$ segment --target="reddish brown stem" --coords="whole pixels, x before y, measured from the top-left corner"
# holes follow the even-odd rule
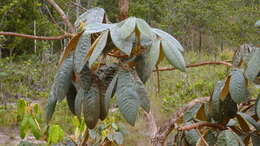
[[[42,40],[60,40],[71,37],[73,35],[69,33],[63,34],[65,35],[56,36],[52,36],[48,37],[44,36],[38,36],[23,34],[11,32],[0,32],[0,35],[11,36],[21,37],[29,39]]]
[[[229,67],[230,67],[233,65],[229,63],[224,61],[218,61],[216,62],[205,62],[194,64],[190,64],[185,67],[189,68],[201,66],[208,65],[225,65]],[[159,71],[169,71],[176,70],[176,68],[170,68],[164,67],[166,68],[159,68],[158,70],[154,70],[154,72]]]
[[[178,130],[184,130],[182,131],[189,130],[197,128],[206,127],[204,126],[208,127],[211,127],[216,128],[222,130],[226,129],[224,126],[219,124],[207,122],[200,122],[196,123],[193,124],[189,125],[188,125],[178,128]]]

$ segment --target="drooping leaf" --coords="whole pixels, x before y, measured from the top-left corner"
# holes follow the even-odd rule
[[[75,101],[75,106],[74,104],[75,109],[75,113],[77,116],[80,121],[81,119],[81,113],[83,108],[82,107],[83,99],[86,97],[84,96],[86,91],[82,88],[80,88],[77,93]]]
[[[137,27],[138,29],[141,34],[142,36],[142,34],[152,40],[156,37],[155,36],[154,32],[153,32],[151,27],[147,24],[147,21],[146,23],[143,19],[137,18],[136,17],[136,21]]]
[[[101,32],[109,29],[115,25],[116,24],[110,24],[96,23],[90,23],[85,26],[85,31],[87,34],[91,34]]]
[[[64,50],[61,57],[60,56],[59,64],[62,64],[67,57],[74,51],[77,45],[80,38],[84,31],[83,31],[76,33],[69,42],[65,49]]]
[[[152,73],[153,69],[154,69],[157,62],[159,58],[160,50],[160,40],[155,40],[153,43],[151,48],[143,53],[137,57],[135,61],[136,63],[135,67],[138,75],[143,82],[145,83],[149,78]]]
[[[230,80],[229,91],[232,99],[238,104],[246,100],[247,96],[247,82],[245,78],[244,77],[243,70],[238,69],[234,69],[232,72],[231,78]]]
[[[235,133],[229,130],[223,130],[225,131],[221,131],[218,136],[216,144],[218,146],[238,146],[240,145],[239,141],[235,135]]]
[[[114,91],[115,92],[118,76],[119,75],[115,75],[113,79],[110,83],[106,91],[104,101],[104,103],[103,107],[104,105],[104,109],[107,113],[109,111],[109,107],[110,101],[113,96]]]
[[[127,55],[129,56],[131,54],[133,46],[133,42],[135,41],[135,37],[132,33],[128,38],[124,39],[121,36],[120,27],[121,27],[118,23],[118,25],[113,26],[115,27],[110,28],[110,34],[113,42],[116,47],[118,48]]]
[[[137,115],[138,108],[140,105],[140,99],[135,89],[135,83],[131,74],[129,71],[120,70],[118,73],[118,78],[116,92],[116,98],[119,109],[126,121],[133,126],[135,125],[135,123]]]
[[[84,56],[87,54],[89,47],[90,49],[91,43],[90,35],[85,32],[84,32],[80,38],[79,42],[78,43],[75,51],[74,60],[74,64],[75,72],[78,73],[80,72],[80,69],[83,65],[82,64]]]
[[[103,8],[92,8],[88,10],[85,13],[81,14],[75,22],[75,26],[79,26],[80,22],[89,23],[87,24],[96,23],[102,23],[103,21],[105,16],[105,12]]]
[[[163,39],[168,41],[168,43],[169,43],[174,47],[178,49],[179,51],[184,52],[184,50],[182,46],[179,42],[178,40],[177,40],[172,36],[170,34],[159,29],[153,28],[152,30],[160,37]]]
[[[88,61],[89,62],[88,66],[89,65],[90,68],[91,66],[96,60],[100,55],[105,47],[107,42],[108,33],[110,32],[106,31],[102,33],[100,39],[96,45]]]
[[[74,85],[71,83],[69,90],[66,96],[67,102],[68,105],[71,112],[75,115],[76,114],[75,111],[75,101],[77,93],[77,91]]]
[[[229,120],[230,119],[235,117],[238,110],[237,104],[233,101],[230,95],[231,94],[228,94],[222,105],[221,110],[222,110],[221,113],[223,113],[223,118],[224,122],[228,122]]]
[[[196,146],[196,144],[200,137],[198,132],[196,131],[198,130],[193,129],[192,130],[188,130],[184,132],[185,134],[185,138],[188,143],[192,146]],[[190,121],[190,122],[185,123],[185,125],[189,125],[194,124],[194,123]]]
[[[140,79],[137,74],[136,72],[135,75],[136,73],[135,78],[135,88],[137,89],[135,89],[140,99],[142,109],[143,108],[148,114],[150,110],[150,100],[148,98],[148,94],[145,87],[143,82]]]
[[[260,71],[260,58],[259,60],[260,53],[260,49],[256,49],[256,50],[253,56],[250,60],[248,64],[248,66],[245,72],[245,74],[247,78],[248,79],[252,81],[256,80],[257,77]]]
[[[83,107],[84,119],[88,128],[91,129],[95,128],[96,125],[98,121],[100,113],[100,92],[97,84],[95,83],[93,83],[89,91],[88,92],[84,92]]]
[[[259,119],[260,119],[260,93],[259,93],[256,101],[255,108],[256,114]]]
[[[64,135],[64,132],[59,125],[51,125],[48,131],[48,136],[47,140],[49,144],[58,144],[58,142],[59,142],[63,139]]]
[[[79,81],[78,81],[81,88],[82,88],[86,91],[88,91],[90,88],[92,84],[93,74],[91,70],[87,65],[86,63],[78,75]]]
[[[175,67],[180,70],[184,72],[186,71],[185,62],[183,57],[181,53],[178,49],[172,47],[167,41],[163,40],[162,41],[162,47],[164,54],[169,62]]]
[[[24,139],[26,135],[29,130],[29,123],[28,125],[30,116],[27,114],[26,114],[21,122],[19,126],[19,134],[22,139]]]
[[[211,95],[210,104],[211,116],[212,116],[214,120],[218,121],[222,120],[221,106],[221,102],[219,96],[220,98],[220,93],[222,88],[224,84],[224,81],[218,81],[215,86],[215,87],[212,97]]]
[[[47,123],[50,119],[51,120],[53,113],[54,113],[57,101],[57,99],[53,94],[53,92],[52,92],[49,94],[48,101],[46,108],[46,114],[45,112],[46,118]]]
[[[229,89],[230,85],[231,75],[229,75],[225,81],[224,86],[223,84],[221,91],[220,96],[221,102],[222,100],[223,102],[229,93]]]
[[[127,39],[127,37],[128,37],[134,32],[136,25],[136,18],[134,17],[130,17],[124,21],[123,22],[122,27],[121,25],[119,32],[120,30],[121,34],[122,39]]]
[[[186,122],[192,120],[196,115],[202,105],[200,104],[195,104],[194,106],[190,108],[187,112],[184,113],[184,119]]]
[[[252,117],[247,114],[239,112],[237,114],[239,115],[249,123],[253,126],[255,126],[253,127],[257,130],[260,130],[260,124],[255,121]]]
[[[60,67],[57,72],[52,87],[51,91],[54,97],[55,98],[61,101],[62,100],[63,100],[67,93],[69,89],[71,83],[73,68],[73,57],[71,54],[70,56],[66,58],[62,64],[61,63]]]

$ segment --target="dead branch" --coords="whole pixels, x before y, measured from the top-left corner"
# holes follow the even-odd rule
[[[173,114],[170,119],[164,122],[164,125],[159,128],[158,129],[155,133],[156,133],[152,138],[151,136],[152,144],[155,146],[163,146],[164,143],[166,139],[170,133],[175,127],[176,122],[179,118],[183,116],[185,112],[193,106],[198,103],[207,102],[209,101],[209,97],[200,97],[202,98],[197,98],[193,100],[175,112]],[[150,120],[149,122],[153,123],[157,123],[153,120],[155,118],[151,118],[149,119],[154,121],[151,122]],[[150,127],[148,128],[153,129],[155,129],[156,128]],[[148,114],[153,117],[153,115],[149,113]]]
[[[214,123],[206,122],[200,122],[196,123],[193,124],[189,125],[188,125],[178,128],[178,130],[185,130],[183,131],[188,130],[189,130],[197,128],[203,127],[207,126],[205,127],[211,127],[216,128],[221,130],[225,130],[226,129],[223,125]]]
[[[224,61],[218,61],[216,62],[205,62],[194,64],[190,64],[185,67],[189,68],[196,67],[207,65],[225,65],[229,67],[230,67],[233,65],[229,63]],[[169,71],[176,70],[176,68],[170,68],[164,67],[166,68],[159,68],[158,70],[154,70],[154,72],[159,71]]]
[[[127,18],[128,18],[128,14],[129,4],[129,0],[120,0],[118,1],[119,11],[120,11],[119,14],[119,20],[123,20]]]
[[[52,36],[48,37],[44,36],[38,36],[23,34],[11,32],[0,32],[0,35],[11,36],[21,37],[29,39],[40,40],[60,40],[71,37],[73,35],[69,33],[67,33],[63,34],[65,35],[56,36]]]
[[[50,4],[54,7],[61,16],[64,23],[64,24],[68,26],[69,30],[70,33],[74,33],[75,31],[75,29],[71,22],[70,22],[68,17],[60,7],[54,0],[47,0],[49,3]]]
[[[154,117],[152,113],[152,111],[151,111],[148,113],[144,111],[146,119],[147,119],[148,123],[147,122],[149,129],[150,137],[153,138],[151,137],[155,137],[157,131],[158,131],[156,123]]]

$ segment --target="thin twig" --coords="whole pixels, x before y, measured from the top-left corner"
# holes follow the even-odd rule
[[[224,126],[219,124],[207,122],[199,122],[197,123],[193,123],[195,124],[188,125],[178,128],[178,130],[182,131],[180,130],[186,131],[184,130],[189,130],[197,128],[205,127],[205,126],[207,127],[211,127],[216,128],[222,130],[226,129]]]
[[[52,21],[61,31],[65,33],[66,31],[62,28],[59,26],[54,17],[51,13],[48,7],[46,6],[45,6],[49,15],[50,16]]]
[[[37,36],[24,34],[11,32],[0,32],[0,35],[11,36],[21,37],[29,39],[42,40],[60,40],[71,37],[73,35],[69,33],[67,33],[63,34],[65,35],[56,36],[52,36],[48,37],[44,36]]]
[[[68,17],[65,13],[60,7],[54,0],[47,0],[49,3],[50,4],[55,8],[62,18],[62,19],[64,23],[64,24],[68,26],[69,30],[70,33],[74,33],[75,31],[75,29],[71,22],[70,22]]]
[[[207,65],[225,65],[229,67],[230,67],[233,65],[229,63],[224,61],[220,61],[214,62],[215,61],[211,62],[205,62],[193,64],[190,64],[185,67],[189,68],[196,67]],[[154,70],[154,72],[159,71],[169,71],[176,70],[176,68],[169,68],[165,67],[167,68],[161,68]]]

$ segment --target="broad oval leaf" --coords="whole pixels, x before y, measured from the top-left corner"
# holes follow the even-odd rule
[[[153,43],[151,48],[143,53],[137,57],[135,61],[136,63],[135,67],[138,75],[144,84],[147,81],[152,73],[153,69],[154,69],[157,62],[159,58],[160,50],[160,40],[155,40]]]
[[[84,32],[80,38],[79,42],[78,43],[75,51],[74,60],[74,64],[75,72],[78,73],[80,72],[80,69],[83,65],[82,64],[84,56],[87,54],[89,47],[90,49],[91,43],[90,35],[85,32]]]
[[[91,129],[95,128],[96,125],[98,121],[100,113],[100,92],[98,86],[99,85],[93,84],[89,91],[84,93],[83,105],[83,109],[84,119],[88,128]]]
[[[225,131],[221,131],[218,136],[216,144],[218,146],[239,146],[240,144],[239,139],[238,141],[237,137],[234,132],[233,132],[229,130],[223,130]]]
[[[118,73],[118,78],[116,92],[116,98],[119,109],[126,121],[133,126],[135,125],[136,118],[137,116],[138,108],[140,105],[140,98],[139,98],[137,93],[135,90],[135,82],[133,81],[131,73],[128,71],[120,70]]]
[[[92,8],[88,10],[85,13],[81,14],[75,22],[75,26],[79,26],[80,24],[80,22],[89,23],[89,24],[92,23],[102,23],[104,19],[105,15],[105,10],[102,8]]]
[[[83,101],[84,97],[86,91],[84,89],[80,88],[79,89],[76,96],[75,103],[75,107],[74,105],[75,109],[75,114],[76,114],[78,119],[81,120],[81,116],[82,110],[83,109],[82,106]]]
[[[238,69],[234,69],[232,72],[231,78],[230,80],[229,91],[232,99],[238,104],[246,100],[247,98],[247,82],[244,76],[243,71],[243,70]]]
[[[134,31],[136,27],[136,18],[134,17],[130,17],[124,21],[123,22],[122,27],[121,25],[119,32],[120,30],[121,34],[122,39],[127,39],[127,37],[129,37]]]
[[[56,74],[53,85],[52,86],[51,93],[52,91],[53,96],[55,96],[55,98],[61,101],[62,100],[63,100],[67,93],[69,89],[71,83],[73,68],[73,57],[71,54],[70,56],[65,59],[65,60],[61,65]]]
[[[75,111],[75,101],[77,93],[77,91],[74,85],[71,83],[69,90],[66,96],[67,102],[68,105],[71,112],[75,115],[76,114]]]
[[[136,91],[140,99],[142,109],[143,108],[148,114],[150,111],[150,100],[148,98],[148,94],[146,90],[145,86],[138,76],[136,72],[135,83],[135,85]]]
[[[109,29],[111,28],[116,24],[110,24],[96,23],[90,23],[85,26],[85,31],[87,34],[91,34],[101,32]]]
[[[175,67],[180,70],[184,72],[186,71],[185,62],[183,57],[180,51],[175,48],[172,47],[167,41],[163,40],[162,41],[162,46],[164,54],[169,62]]]
[[[46,106],[46,114],[45,112],[46,116],[46,120],[47,122],[51,120],[53,113],[54,113],[57,102],[57,98],[54,96],[52,92],[49,94],[48,101],[48,102]]]
[[[184,120],[187,122],[193,119],[196,115],[200,108],[201,108],[202,104],[195,104],[194,106],[190,108],[187,112],[184,113]]]
[[[176,40],[173,36],[168,33],[156,28],[151,29],[160,37],[165,40],[166,40],[172,45],[178,49],[179,51],[184,52],[184,50],[181,44],[180,44],[178,40]]]
[[[133,34],[132,34],[127,38],[125,39],[121,38],[120,26],[119,24],[111,28],[110,29],[110,34],[113,42],[116,47],[118,48],[127,55],[129,56],[131,54],[133,46],[133,42],[135,41],[135,38]]]
[[[105,109],[106,113],[107,112],[109,111],[109,107],[110,101],[113,96],[113,94],[115,91],[117,83],[118,75],[117,76],[116,74],[110,83],[106,91],[104,101],[104,105],[103,105]]]
[[[252,81],[256,80],[257,77],[260,72],[260,57],[259,59],[260,54],[260,50],[259,48],[257,49],[256,50],[253,56],[250,60],[248,64],[248,66],[245,72],[245,74],[247,78],[248,79]]]
[[[147,37],[152,40],[156,37],[155,36],[154,32],[153,32],[151,27],[147,24],[148,23],[143,20],[144,19],[137,18],[136,17],[136,21],[137,27],[138,29],[142,36],[143,35]]]
[[[91,67],[91,66],[96,60],[100,55],[105,47],[107,42],[108,34],[110,32],[106,31],[102,33],[100,39],[96,45],[88,61],[89,63],[89,67]]]

